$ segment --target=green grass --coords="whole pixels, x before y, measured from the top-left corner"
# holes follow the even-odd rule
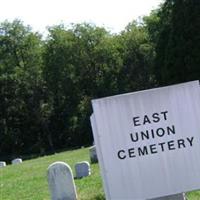
[[[83,149],[69,151],[39,158],[26,161],[19,165],[9,165],[4,168],[0,168],[0,200],[50,200],[50,196],[48,188],[47,175],[47,169],[49,165],[56,161],[63,161],[69,164],[72,169],[74,175],[74,166],[76,162],[85,161],[83,160],[89,161],[89,151],[87,147]],[[77,190],[79,200],[105,200],[100,173],[99,172],[99,164],[92,164],[91,167],[92,174],[88,177],[81,179],[76,179],[75,182]],[[187,194],[188,200],[200,200],[200,191],[196,191]]]
[[[89,152],[88,148],[84,148],[79,150],[69,151],[39,158],[27,161],[25,161],[21,164],[12,166],[13,165],[7,165],[9,166],[0,169],[0,200],[49,200],[50,196],[48,188],[47,175],[47,169],[49,165],[56,161],[63,161],[69,164],[72,169],[74,175],[74,166],[76,162],[85,161],[89,161]],[[75,182],[79,199],[80,200],[101,200],[105,199],[104,194],[102,187],[102,181],[99,172],[99,168],[98,164],[92,164],[91,169],[92,175],[88,177],[81,179],[76,179]]]

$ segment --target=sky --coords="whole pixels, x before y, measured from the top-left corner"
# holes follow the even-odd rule
[[[127,24],[133,20],[141,16],[148,15],[152,9],[156,9],[163,0],[0,0],[0,22],[7,20],[11,21],[17,18],[24,22],[25,25],[30,25],[34,31],[38,31],[43,34],[45,33],[46,27],[56,25],[63,23],[66,25],[73,23],[80,23],[85,22],[92,23],[98,26],[103,26],[112,32],[115,33],[119,32],[124,29]]]

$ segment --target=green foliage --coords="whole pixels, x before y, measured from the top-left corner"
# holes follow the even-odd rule
[[[177,1],[171,0],[165,2],[162,7],[159,14],[160,18],[158,41],[156,45],[156,49],[157,55],[155,62],[155,72],[157,79],[160,84],[168,84],[187,81],[197,79],[199,79],[200,73],[199,67],[200,63],[199,55],[200,41],[200,20],[200,2],[195,0],[179,0]]]
[[[120,85],[120,92],[129,92],[144,89],[148,89],[146,88],[152,87],[153,83],[152,64],[153,64],[154,56],[154,51],[153,46],[150,41],[148,33],[145,28],[144,26],[139,25],[135,22],[131,23],[130,23],[122,33],[120,37],[120,41],[122,46],[121,52],[123,63],[123,67],[121,70],[119,74],[120,78],[119,87]]]
[[[7,22],[0,24],[0,56],[1,60],[0,65],[0,106],[1,114],[0,112],[1,140],[1,155],[12,153],[19,153],[22,148],[29,152],[33,142],[37,142],[37,135],[32,135],[32,133],[38,131],[38,119],[32,121],[32,119],[37,118],[38,113],[38,109],[37,109],[42,97],[41,85],[42,81],[41,79],[42,61],[41,53],[42,52],[40,35],[32,33],[29,27],[25,27],[20,21],[16,20],[11,23]]]
[[[103,28],[88,24],[75,24],[68,28],[60,25],[49,28],[49,34],[44,42],[39,35],[32,32],[30,27],[24,25],[18,20],[11,22],[2,22],[0,28],[0,80],[1,84],[0,97],[1,101],[0,106],[1,111],[0,115],[1,136],[2,142],[0,148],[2,158],[9,155],[13,157],[23,154],[44,154],[54,152],[58,149],[68,148],[91,144],[93,140],[91,131],[89,118],[92,112],[91,105],[91,99],[102,97],[135,90],[147,88],[152,84],[153,76],[151,73],[152,61],[154,57],[153,52],[152,44],[149,39],[148,33],[144,27],[135,23],[129,24],[125,31],[118,35],[112,35]]]
[[[48,36],[44,41],[39,34],[33,32],[29,26],[24,26],[22,22],[18,20],[11,22],[6,21],[0,24],[0,141],[0,156],[2,160],[25,154],[36,154],[42,155],[54,152],[59,149],[63,149],[91,144],[93,140],[91,131],[89,118],[92,113],[91,99],[150,88],[156,86],[198,79],[200,74],[199,68],[200,62],[199,50],[200,46],[200,11],[200,2],[195,0],[169,0],[164,2],[159,9],[155,10],[148,16],[144,17],[140,23],[133,21],[120,34],[112,34],[103,28],[88,24],[75,24],[68,27],[61,25],[50,27]]]

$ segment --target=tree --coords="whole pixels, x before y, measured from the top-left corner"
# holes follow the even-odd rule
[[[120,70],[122,66],[122,60],[120,54],[118,50],[120,44],[117,41],[113,35],[112,35],[103,28],[102,28],[87,24],[79,24],[72,28],[77,38],[77,57],[75,67],[78,80],[78,86],[80,90],[81,94],[81,98],[78,105],[76,122],[77,121],[75,133],[79,136],[76,138],[80,138],[78,143],[84,142],[83,143],[87,144],[92,142],[92,135],[90,126],[90,122],[89,118],[92,113],[91,104],[91,99],[103,97],[113,95],[118,93],[118,78]]]
[[[92,98],[99,97],[115,93],[117,92],[116,79],[115,75],[119,66],[121,59],[118,52],[113,44],[112,37],[105,29],[96,27],[88,24],[77,24],[68,29],[67,29],[62,25],[50,28],[50,34],[45,46],[45,52],[44,57],[45,65],[43,73],[49,93],[49,98],[52,103],[51,124],[50,126],[51,134],[54,139],[54,146],[62,148],[68,146],[81,146],[92,142],[91,131],[89,121],[89,117],[91,113],[91,109],[90,102]]]
[[[162,85],[175,83],[199,79],[200,73],[199,67],[200,63],[199,53],[200,43],[200,25],[199,21],[200,17],[200,2],[195,0],[179,0],[177,1],[171,0],[164,3],[159,14],[160,16],[160,30],[158,42],[156,46],[156,54],[157,52],[156,60],[155,71],[158,82]]]
[[[15,20],[11,23],[6,21],[0,24],[0,72],[0,96],[1,100],[0,104],[1,114],[0,118],[1,132],[1,136],[3,138],[1,145],[1,154],[11,154],[9,153],[17,154],[29,150],[37,141],[37,127],[36,129],[38,111],[42,94],[41,75],[42,66],[41,53],[41,37],[36,33],[32,33],[30,27],[24,25],[19,20]]]
[[[131,92],[137,90],[145,89],[151,87],[153,83],[152,67],[154,58],[154,49],[149,37],[148,33],[143,25],[138,24],[138,23],[134,21],[130,23],[122,33],[119,39],[120,39],[122,47],[120,51],[121,55],[122,55],[123,65],[119,74],[119,84],[118,82],[119,88],[120,93],[123,92]]]

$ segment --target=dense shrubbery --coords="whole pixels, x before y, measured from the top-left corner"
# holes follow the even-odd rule
[[[31,29],[18,20],[11,22],[6,21],[0,24],[0,141],[0,157],[11,155],[28,154],[43,154],[65,148],[77,147],[91,144],[92,140],[89,117],[92,113],[90,99],[149,88],[156,86],[186,81],[200,78],[200,2],[195,0],[169,0],[164,3],[159,10],[153,11],[151,15],[143,18],[143,23],[132,22],[120,34],[112,34],[102,28],[87,24],[77,24],[67,28],[61,25],[50,28],[48,37],[44,40],[38,33],[34,33]]]

